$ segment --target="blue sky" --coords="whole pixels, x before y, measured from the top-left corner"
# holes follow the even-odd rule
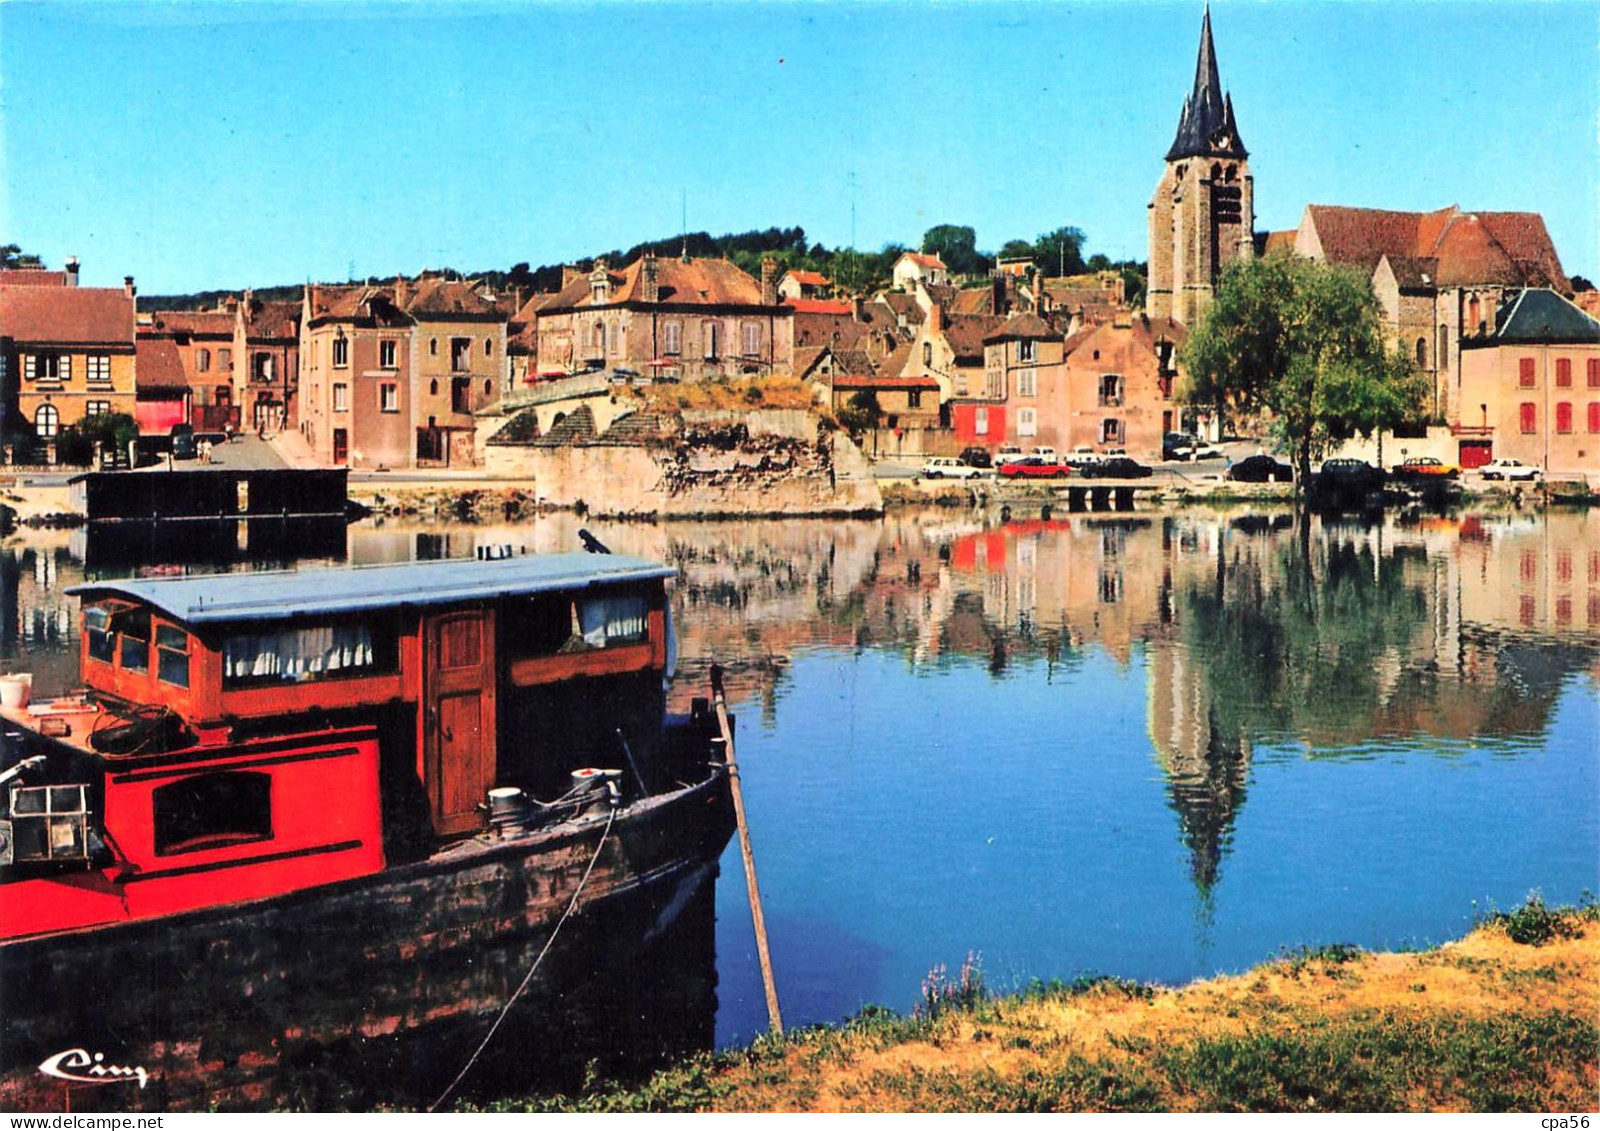
[[[983,249],[1073,223],[1087,232],[1089,252],[1145,258],[1145,209],[1192,81],[1201,3],[849,2],[648,3],[56,2],[0,1],[0,236],[56,264],[80,255],[86,285],[114,285],[132,273],[145,293],[325,280],[449,265],[468,270],[557,262],[676,233],[686,204],[689,229],[722,233],[795,223],[828,246],[918,242],[926,228],[945,222],[974,225]],[[1600,6],[1589,2],[1221,2],[1212,11],[1217,52],[1255,175],[1258,228],[1293,228],[1308,202],[1426,210],[1443,206],[1542,212],[1569,273],[1600,275]]]

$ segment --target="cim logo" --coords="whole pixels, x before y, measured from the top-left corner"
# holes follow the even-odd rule
[[[38,1069],[41,1073],[72,1082],[92,1084],[118,1083],[136,1079],[142,1090],[148,1082],[148,1072],[141,1066],[130,1067],[105,1063],[104,1053],[92,1053],[82,1048],[73,1048],[54,1054],[41,1063]]]

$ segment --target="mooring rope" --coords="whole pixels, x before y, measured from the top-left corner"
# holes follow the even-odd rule
[[[613,826],[618,810],[613,806],[595,851],[567,907],[526,975],[508,1000],[485,1036],[462,1069],[440,1096],[426,1109],[431,1114],[448,1099],[474,1066],[490,1043],[520,996],[524,993],[564,925],[573,912],[599,858]]]

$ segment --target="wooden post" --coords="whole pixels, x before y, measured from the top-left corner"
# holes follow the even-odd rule
[[[770,955],[767,935],[743,800],[732,729],[727,708],[720,665],[713,665],[710,672],[716,715],[724,742],[725,756],[729,777],[758,953],[771,1029],[780,1039],[784,1033]]]

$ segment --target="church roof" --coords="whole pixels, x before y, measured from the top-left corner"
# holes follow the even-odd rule
[[[1166,156],[1168,161],[1192,157],[1224,157],[1244,160],[1248,155],[1239,135],[1230,98],[1222,90],[1213,43],[1208,6],[1204,15],[1193,91],[1185,101],[1175,139]]]
[[[1473,284],[1503,284],[1568,289],[1569,283],[1539,213],[1507,212],[1464,212],[1456,205],[1426,213],[1308,204],[1307,214],[1324,257],[1332,262],[1349,264],[1370,272],[1387,255],[1401,285],[1424,285],[1440,287]],[[1429,282],[1421,284],[1419,262],[1432,260]],[[1407,271],[1416,277],[1408,282]]]

